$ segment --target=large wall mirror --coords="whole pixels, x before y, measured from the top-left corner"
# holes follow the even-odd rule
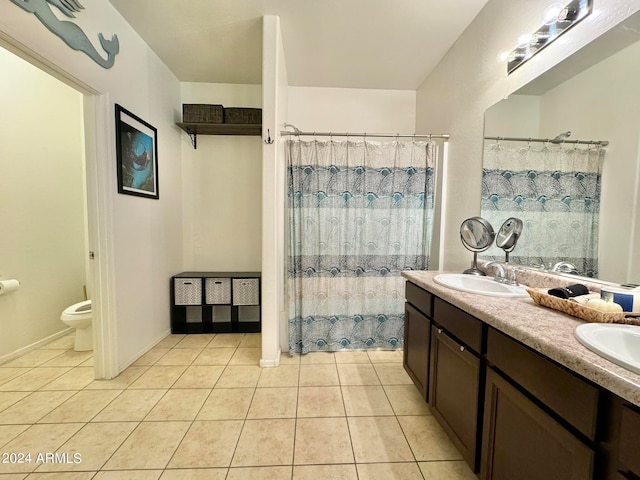
[[[544,74],[487,110],[485,116],[485,144],[483,164],[483,195],[481,216],[498,226],[509,217],[523,218],[524,223],[522,235],[511,257],[512,263],[549,268],[558,265],[560,259],[577,265],[575,273],[617,283],[640,283],[640,13],[636,13]],[[499,259],[505,257],[498,248],[487,251],[487,257]],[[593,249],[582,262],[578,250],[583,246]],[[569,142],[607,141],[608,145],[602,148],[595,144]],[[503,140],[507,137],[521,139],[517,141]],[[544,142],[535,139],[556,140]]]

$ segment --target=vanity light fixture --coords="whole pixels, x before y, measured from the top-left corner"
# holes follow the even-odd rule
[[[498,58],[506,58],[507,64],[507,73],[510,74],[518,67],[523,64],[573,26],[578,23],[591,13],[593,0],[572,0],[564,5],[558,2],[549,5],[543,15],[543,25],[539,27],[536,31],[531,34],[519,36],[517,47],[507,54]]]

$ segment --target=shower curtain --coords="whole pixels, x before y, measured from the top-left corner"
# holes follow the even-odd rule
[[[601,168],[606,150],[599,148],[580,148],[555,144],[516,146],[485,142],[483,171],[481,216],[489,220],[496,230],[511,216],[520,218],[524,224],[522,234],[510,258],[511,263],[549,268],[562,261],[575,265],[578,274],[597,278],[598,270],[598,238],[601,180]],[[495,247],[486,252],[491,259],[504,260],[504,253]]]
[[[402,347],[404,326],[404,281],[400,274],[401,270],[423,270],[428,268],[433,214],[434,171],[433,160],[434,144],[430,142],[318,141],[288,140],[285,148],[288,167],[289,259],[287,288],[289,300],[289,348],[291,354],[322,350],[333,351],[348,349],[393,349]]]

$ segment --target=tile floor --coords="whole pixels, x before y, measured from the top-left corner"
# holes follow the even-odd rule
[[[279,368],[263,369],[257,366],[260,355],[260,334],[170,335],[112,381],[93,381],[92,354],[72,351],[73,337],[67,336],[0,367],[0,480],[14,479],[125,480],[181,480],[185,479],[242,480],[331,480],[420,479],[467,480],[476,479],[441,430],[402,367],[402,354],[398,351],[316,353],[294,357],[283,355]]]

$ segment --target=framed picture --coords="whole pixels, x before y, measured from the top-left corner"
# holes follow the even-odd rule
[[[115,104],[116,126],[117,179],[119,193],[157,199],[159,198],[158,183],[157,130],[145,121],[120,106]]]

